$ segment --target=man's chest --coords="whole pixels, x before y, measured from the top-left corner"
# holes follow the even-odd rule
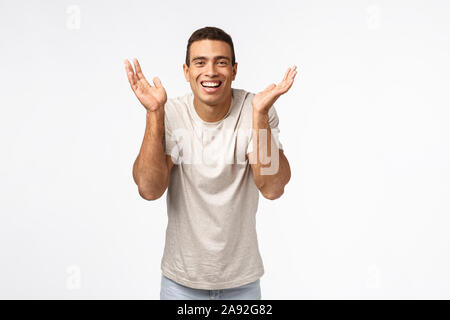
[[[247,162],[246,153],[249,143],[251,135],[251,128],[218,128],[196,127],[190,130],[184,128],[174,129],[174,136],[177,146],[177,150],[179,157],[179,163],[190,164],[201,164],[207,166],[215,166],[221,164],[244,164]]]

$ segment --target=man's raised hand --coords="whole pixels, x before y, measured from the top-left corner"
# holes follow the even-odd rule
[[[164,106],[167,100],[167,94],[158,77],[154,77],[153,80],[154,86],[151,85],[146,79],[143,74],[139,63],[137,59],[133,59],[134,66],[136,71],[135,73],[128,59],[125,59],[125,68],[130,85],[133,91],[138,99],[145,108],[149,111],[155,111],[159,109]]]
[[[265,90],[255,95],[252,101],[253,109],[258,112],[267,114],[269,110],[277,99],[283,94],[287,92],[291,87],[294,81],[294,79],[297,73],[296,66],[291,67],[293,68],[288,68],[282,81],[278,85],[272,84],[268,86]]]

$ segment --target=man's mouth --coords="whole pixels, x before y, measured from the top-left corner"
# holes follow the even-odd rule
[[[220,81],[215,80],[213,81],[201,81],[201,84],[205,91],[209,93],[213,93],[219,90],[217,89],[221,86],[222,82]]]

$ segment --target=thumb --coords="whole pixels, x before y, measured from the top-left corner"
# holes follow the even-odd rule
[[[153,80],[154,83],[156,88],[161,88],[163,87],[161,81],[158,77],[154,77]]]

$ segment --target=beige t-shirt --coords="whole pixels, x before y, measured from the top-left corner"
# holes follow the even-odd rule
[[[180,284],[192,288],[212,290],[225,289],[240,286],[257,280],[265,273],[258,246],[255,219],[258,205],[259,191],[254,182],[250,164],[246,154],[252,150],[251,136],[252,128],[252,101],[254,94],[241,89],[233,88],[231,105],[226,116],[217,122],[206,122],[201,119],[194,108],[192,92],[180,97],[168,99],[165,108],[166,154],[171,154],[175,164],[172,169],[167,194],[167,203],[168,223],[166,231],[165,246],[161,264],[162,274]],[[282,146],[278,139],[278,118],[274,105],[269,112],[269,120],[272,134],[281,150]]]

